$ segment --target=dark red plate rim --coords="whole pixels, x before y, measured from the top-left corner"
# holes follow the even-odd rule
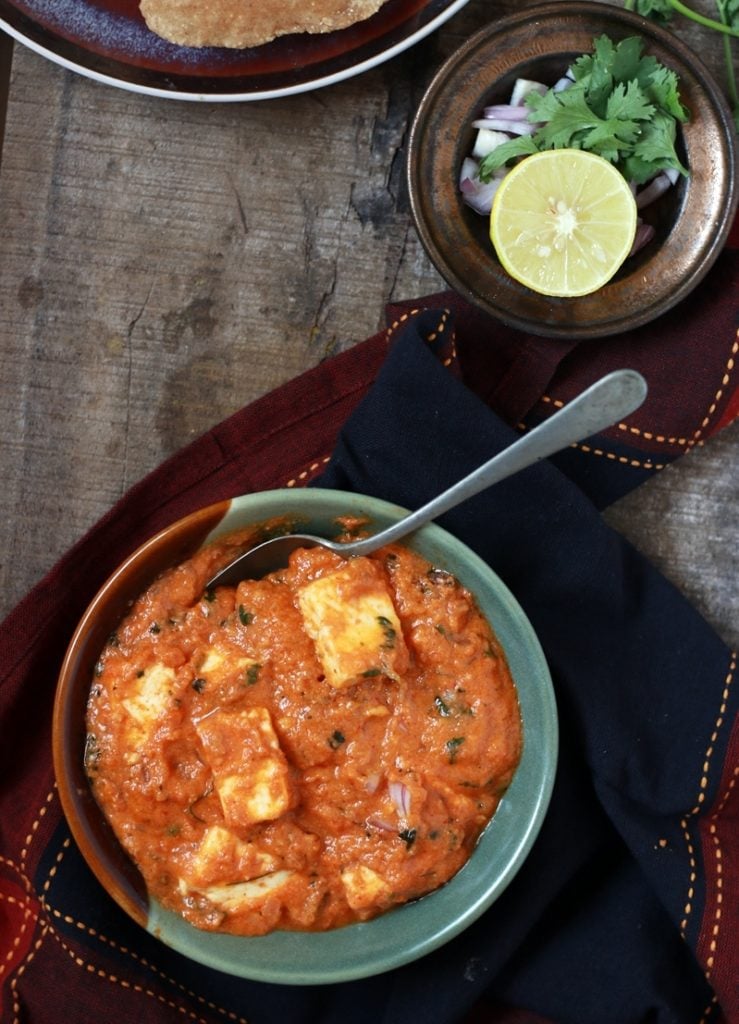
[[[281,37],[263,46],[240,50],[178,47],[150,33],[139,11],[138,0],[0,0],[0,26],[21,42],[77,72],[136,91],[189,99],[261,99],[305,91],[353,76],[380,63],[420,40],[462,8],[469,0],[387,0],[375,16],[342,31],[317,35],[299,34]]]

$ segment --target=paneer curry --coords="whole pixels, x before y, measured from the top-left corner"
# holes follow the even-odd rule
[[[450,574],[402,546],[390,546],[371,556],[346,560],[319,547],[295,551],[288,567],[265,578],[208,591],[205,584],[229,549],[217,542],[163,575],[136,601],[101,653],[89,694],[85,767],[97,800],[154,898],[200,928],[254,936],[276,929],[325,930],[368,919],[438,888],[463,867],[512,778],[521,753],[522,733],[516,692],[501,645],[468,591]]]

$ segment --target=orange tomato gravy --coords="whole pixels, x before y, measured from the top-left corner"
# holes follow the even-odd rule
[[[326,930],[369,918],[438,888],[462,868],[510,782],[520,757],[522,738],[517,697],[503,651],[469,592],[452,577],[402,546],[387,547],[371,557],[346,561],[320,548],[295,552],[287,569],[260,580],[205,593],[205,583],[234,552],[225,541],[214,544],[160,577],[136,602],[101,654],[89,695],[85,765],[96,797],[119,839],[140,870],[152,896],[199,928],[255,936],[275,929]]]

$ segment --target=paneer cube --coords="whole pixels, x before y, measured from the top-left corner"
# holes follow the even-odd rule
[[[199,845],[182,869],[183,881],[187,888],[199,888],[218,883],[226,884],[253,879],[274,871],[278,865],[274,857],[256,847],[254,843],[244,841],[229,830],[220,825],[214,825],[207,828]]]
[[[210,682],[217,684],[224,682],[236,676],[246,680],[250,669],[258,664],[255,660],[242,654],[235,649],[229,649],[215,645],[205,649],[202,660],[197,667],[198,674]]]
[[[288,765],[273,727],[268,709],[259,707],[237,710],[220,709],[206,716],[194,724],[203,748],[204,759],[213,772],[215,788],[219,798],[226,823],[234,827],[244,827],[263,821],[278,819],[291,805]]]
[[[385,879],[372,869],[364,865],[358,865],[341,871],[341,879],[344,886],[346,898],[350,907],[355,910],[360,910],[383,905],[391,895],[391,889]]]
[[[138,724],[146,726],[151,723],[165,711],[172,693],[172,688],[175,678],[175,670],[161,663],[155,663],[144,670],[141,676],[137,678],[131,690],[131,695],[121,702],[129,714]]]
[[[214,904],[227,913],[234,913],[258,909],[259,905],[282,889],[294,877],[294,872],[289,870],[280,870],[253,880],[229,885],[211,886],[202,890],[203,894]]]
[[[125,730],[126,740],[131,756],[129,760],[133,763],[137,758],[137,748],[147,740],[152,732],[158,718],[163,715],[169,706],[172,698],[172,690],[176,674],[173,668],[157,662],[145,669],[130,687],[130,695],[121,701],[123,707],[131,718]]]
[[[364,678],[382,674],[397,680],[408,667],[409,658],[400,623],[381,568],[377,563],[368,558],[359,557],[348,561],[341,568],[302,587],[298,594],[299,605],[306,631],[313,641],[328,683],[335,688],[344,688]]]

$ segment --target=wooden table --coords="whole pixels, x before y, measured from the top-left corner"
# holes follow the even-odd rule
[[[0,180],[0,397],[3,413],[0,449],[0,616],[7,612],[50,566],[129,486],[177,449],[244,404],[379,329],[386,301],[420,296],[445,287],[424,253],[411,223],[402,173],[407,125],[426,84],[441,60],[489,18],[526,6],[527,0],[472,0],[468,6],[423,43],[362,76],[315,92],[277,100],[230,105],[171,102],[116,90],[68,72],[15,44],[9,88],[6,83],[11,47],[4,36],[0,48],[0,108],[9,91]],[[608,518],[688,594],[728,643],[739,645],[737,515],[739,504],[739,429],[738,423],[608,511]],[[722,78],[723,55],[718,37],[681,20],[679,30]],[[710,13],[710,0],[695,5]]]

